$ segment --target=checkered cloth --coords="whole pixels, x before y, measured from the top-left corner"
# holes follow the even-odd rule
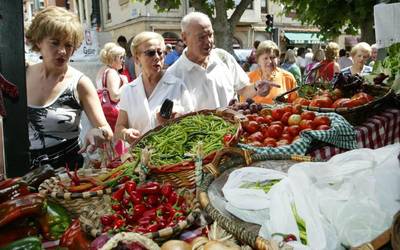
[[[342,116],[335,113],[316,113],[317,116],[328,116],[331,121],[331,129],[327,130],[315,130],[305,131],[300,134],[300,139],[296,141],[289,145],[274,148],[272,147],[255,147],[250,145],[244,144],[239,144],[238,146],[244,149],[250,150],[262,154],[292,154],[305,155],[310,146],[313,141],[319,141],[331,144],[341,148],[350,149],[354,149],[358,148],[356,140],[356,134],[353,126],[348,123]]]
[[[356,127],[357,143],[359,148],[369,148],[374,149],[398,142],[400,141],[400,110],[391,108],[385,110],[382,112],[369,118],[362,124]],[[317,159],[326,160],[337,154],[347,151],[338,147],[326,146],[310,152],[311,156]]]

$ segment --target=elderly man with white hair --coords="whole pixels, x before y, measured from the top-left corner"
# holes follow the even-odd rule
[[[246,98],[251,98],[257,95],[262,96],[266,96],[272,87],[279,87],[279,85],[265,81],[261,81],[254,85],[249,83],[249,78],[231,54],[222,49],[214,48],[214,33],[211,22],[208,16],[199,12],[191,12],[182,19],[181,24],[182,33],[181,36],[187,47],[179,58],[172,66],[168,68],[167,73],[172,74],[184,81],[191,95],[195,110],[210,109],[227,106],[230,100],[236,97],[237,94]]]

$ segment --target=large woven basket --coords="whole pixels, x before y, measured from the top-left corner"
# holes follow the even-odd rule
[[[253,249],[260,250],[285,249],[292,249],[291,247],[285,244],[277,242],[273,240],[268,240],[258,236],[258,230],[252,230],[250,229],[256,225],[244,222],[232,216],[225,216],[218,208],[214,206],[210,200],[208,189],[214,180],[223,172],[247,163],[245,159],[241,158],[236,158],[219,165],[216,161],[212,166],[219,169],[214,174],[210,173],[206,175],[202,184],[199,188],[199,199],[201,206],[210,217],[218,223],[225,230],[233,235],[239,240],[244,243],[250,245]],[[312,157],[293,155],[282,155],[254,154],[249,157],[251,157],[250,161],[254,162],[259,161],[313,161]]]
[[[159,166],[155,166],[150,163],[145,165],[150,169],[150,174],[157,177],[157,179],[170,182],[176,186],[182,187],[193,188],[195,187],[195,168],[194,161],[184,161],[179,163],[167,165]],[[230,146],[234,146],[238,141],[240,136],[241,128],[241,122],[247,119],[246,117],[239,113],[230,109],[224,108],[214,110],[204,110],[187,114],[180,117],[172,120],[161,126],[159,126],[149,131],[142,136],[132,147],[132,148],[136,146],[140,141],[155,132],[156,132],[169,125],[180,121],[181,120],[186,117],[200,114],[209,115],[215,115],[221,117],[225,120],[237,125],[237,129],[233,139],[229,145]],[[214,157],[216,152],[212,152],[203,158],[203,164],[207,164],[212,161]]]
[[[57,202],[64,206],[71,214],[74,218],[78,217],[85,207],[92,205],[99,205],[105,203],[109,203],[111,199],[109,194],[111,194],[113,190],[112,188],[108,188],[92,192],[81,192],[73,193],[64,191],[60,184],[67,185],[70,183],[70,179],[66,173],[61,173],[44,181],[39,187],[39,193],[40,193]],[[77,171],[79,177],[92,177],[107,173],[107,169],[81,169]]]
[[[85,207],[80,216],[79,219],[80,220],[82,229],[89,235],[96,237],[102,234],[102,226],[100,221],[100,217],[106,214],[110,214],[113,212],[111,208],[111,203],[112,202],[108,201],[101,204],[96,204]],[[196,198],[194,200],[186,202],[190,202],[189,206],[192,210],[189,214],[186,219],[181,221],[172,227],[167,227],[160,230],[156,232],[152,232],[144,234],[143,235],[151,239],[161,242],[166,240],[176,235],[184,229],[190,226],[200,214],[200,206]]]
[[[391,100],[393,96],[393,92],[390,88],[378,85],[363,84],[362,86],[365,92],[372,95],[377,97],[375,99],[365,104],[356,107],[350,108],[345,107],[335,108],[324,108],[308,106],[302,105],[302,108],[307,110],[320,112],[323,113],[330,112],[334,112],[339,114],[346,118],[352,125],[357,125],[365,121],[365,119],[378,112],[384,107],[387,101]],[[289,91],[278,96],[274,99],[275,103],[281,104],[285,104],[287,99],[286,97],[291,93],[299,90],[302,87],[297,87]]]

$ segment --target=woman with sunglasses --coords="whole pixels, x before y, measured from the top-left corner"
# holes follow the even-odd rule
[[[111,102],[115,105],[119,102],[120,96],[120,92],[121,88],[124,84],[128,83],[128,79],[125,75],[119,74],[119,70],[123,69],[125,57],[125,49],[114,43],[110,42],[105,44],[103,48],[100,52],[100,58],[102,62],[105,66],[101,68],[98,73],[96,79],[96,84],[98,89],[106,88]],[[116,123],[117,116],[117,112],[112,112],[114,113],[108,115],[106,111],[105,114],[107,121],[110,125],[114,131]]]
[[[163,37],[159,34],[154,32],[142,32],[135,36],[131,46],[131,51],[134,56],[135,62],[138,63],[141,69],[141,74],[134,81],[127,85],[123,86],[121,93],[120,106],[120,111],[117,122],[116,129],[116,134],[119,138],[131,143],[138,139],[140,135],[155,127],[165,121],[159,116],[160,107],[166,99],[171,99],[174,103],[173,113],[185,113],[193,111],[193,106],[188,92],[184,84],[181,80],[170,74],[164,74],[163,65],[164,67],[164,54],[165,46]]]

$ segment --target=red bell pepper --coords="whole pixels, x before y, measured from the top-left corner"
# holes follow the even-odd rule
[[[16,183],[15,184],[8,187],[4,188],[0,190],[0,203],[2,203],[6,201],[14,199],[18,197],[26,195],[30,193],[27,183],[21,181]]]
[[[73,222],[61,237],[59,246],[61,247],[65,247],[69,249],[80,250],[85,250],[90,249],[90,244],[91,242],[87,239],[85,235],[81,230],[80,221],[77,219],[73,221]]]
[[[0,189],[3,189],[11,186],[19,182],[23,178],[19,177],[15,177],[17,178],[12,178],[6,179],[0,182]]]
[[[13,221],[19,218],[35,215],[40,215],[45,213],[46,211],[45,199],[37,193],[32,193],[34,194],[29,194],[21,197],[15,198],[17,199],[7,201],[0,204],[0,227],[4,226]]]

